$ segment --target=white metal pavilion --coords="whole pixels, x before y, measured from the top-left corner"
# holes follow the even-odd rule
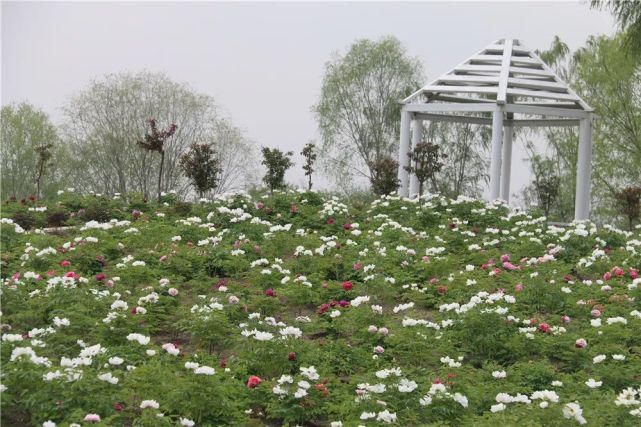
[[[593,110],[531,50],[515,39],[500,39],[480,51],[453,69],[409,96],[402,102],[398,175],[400,182],[399,194],[406,197],[417,195],[419,186],[415,175],[410,176],[405,167],[409,165],[408,151],[422,140],[422,120],[480,124],[492,126],[491,159],[490,166],[490,200],[502,199],[509,202],[513,131],[518,127],[579,126],[579,142],[575,210],[575,220],[589,219],[592,145],[591,124],[594,117]]]

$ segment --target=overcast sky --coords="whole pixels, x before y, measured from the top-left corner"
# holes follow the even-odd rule
[[[2,104],[27,101],[45,110],[57,124],[62,120],[60,107],[73,94],[87,86],[91,79],[107,73],[146,70],[164,72],[176,81],[187,83],[197,91],[212,95],[249,137],[261,145],[274,146],[298,152],[307,141],[318,138],[316,122],[310,108],[318,98],[325,63],[333,51],[344,51],[356,39],[392,35],[401,40],[409,54],[422,60],[428,78],[435,78],[494,40],[503,37],[518,38],[531,48],[545,49],[557,34],[573,49],[581,46],[589,35],[614,32],[613,21],[608,13],[591,10],[586,2],[447,2],[413,3],[131,3],[104,2],[100,3],[31,3],[2,1]],[[511,191],[515,191],[529,180],[528,168],[521,160],[524,152],[515,146]],[[302,185],[303,177],[299,164],[287,175],[290,182]]]

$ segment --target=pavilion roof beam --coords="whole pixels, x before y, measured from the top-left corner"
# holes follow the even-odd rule
[[[484,125],[492,125],[492,119],[488,118],[468,116],[459,116],[438,114],[426,113],[414,113],[414,117],[423,120],[428,120],[434,122],[443,122],[462,123],[466,123]]]
[[[558,108],[545,106],[543,107],[530,105],[506,104],[504,107],[506,112],[524,114],[539,115],[549,117],[549,116],[556,117],[567,117],[579,119],[591,117],[592,112],[576,109]]]
[[[504,42],[504,47],[501,65],[501,69],[498,81],[497,103],[501,105],[506,103],[507,95],[507,90],[509,74],[510,64],[511,66],[512,48],[513,42],[511,39]]]
[[[492,103],[461,103],[457,104],[439,103],[416,103],[403,105],[403,110],[411,112],[423,112],[427,113],[440,112],[492,112],[497,108],[493,101]]]

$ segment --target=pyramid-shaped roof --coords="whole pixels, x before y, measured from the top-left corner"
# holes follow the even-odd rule
[[[407,103],[429,103],[434,101],[451,103],[490,102],[502,105],[507,104],[578,109],[585,111],[592,111],[589,105],[584,101],[533,51],[515,39],[501,39],[494,42],[449,71],[411,95],[402,102]]]

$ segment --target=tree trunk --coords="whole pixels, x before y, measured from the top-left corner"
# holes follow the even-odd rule
[[[312,176],[310,173],[308,181],[308,191],[312,189]]]
[[[164,151],[161,151],[161,159],[159,171],[158,182],[158,201],[160,201],[161,197],[161,185],[163,169],[164,161]]]

